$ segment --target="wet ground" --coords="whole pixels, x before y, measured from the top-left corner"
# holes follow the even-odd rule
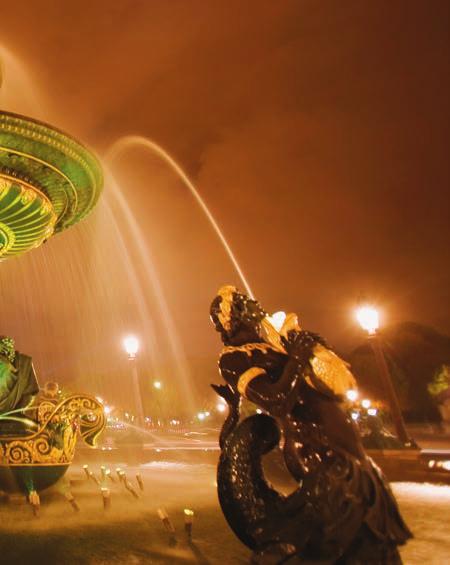
[[[215,465],[208,463],[154,461],[138,468],[120,464],[139,496],[138,500],[119,482],[107,481],[111,494],[111,508],[105,512],[100,487],[92,480],[86,480],[82,467],[73,467],[69,472],[73,491],[81,512],[75,513],[64,496],[66,486],[43,496],[38,519],[34,517],[30,507],[19,500],[0,505],[0,562],[5,565],[40,564],[50,565],[83,564],[89,565],[162,563],[237,564],[248,563],[249,553],[236,539],[226,524],[217,502],[215,480]],[[439,565],[450,562],[450,543],[446,516],[450,510],[450,486],[407,483],[394,483],[393,487],[405,518],[416,536],[402,551],[404,563],[414,565],[432,564]],[[194,509],[193,540],[190,544],[184,530],[184,508]],[[159,508],[165,508],[176,530],[175,539],[165,529],[157,513]],[[140,491],[135,475],[137,470],[142,474],[145,491]],[[91,464],[90,469],[100,478],[99,464]],[[115,466],[109,466],[115,475]]]

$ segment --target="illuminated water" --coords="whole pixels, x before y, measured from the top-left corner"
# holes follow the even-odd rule
[[[116,157],[122,152],[129,150],[136,146],[145,148],[157,155],[167,162],[188,188],[199,205],[216,233],[241,280],[244,287],[248,295],[253,297],[253,293],[247,280],[229,244],[217,222],[203,199],[188,176],[170,154],[154,141],[142,136],[128,135],[121,138],[114,143],[107,152],[106,159],[109,162],[113,162]]]
[[[133,402],[130,392],[130,371],[122,346],[122,338],[129,333],[135,333],[141,341],[138,364],[145,395],[150,383],[148,376],[169,382],[175,380],[181,394],[183,412],[194,415],[195,407],[186,358],[143,236],[113,176],[107,173],[104,193],[96,209],[85,221],[31,253],[2,264],[0,274],[0,333],[15,336],[17,347],[33,356],[41,383],[53,379],[72,390],[82,390],[105,397],[110,404],[125,407],[132,412]],[[0,46],[0,108],[52,122],[54,117],[25,65],[10,51]],[[144,272],[138,271],[127,246],[127,230],[134,234]],[[167,418],[179,417],[179,406],[173,406]],[[167,360],[167,349],[171,353],[169,367]]]

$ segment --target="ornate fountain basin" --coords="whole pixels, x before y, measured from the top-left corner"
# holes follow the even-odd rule
[[[106,422],[103,406],[94,398],[83,395],[71,395],[56,405],[40,406],[37,407],[41,420],[37,423],[24,418],[13,431],[0,427],[0,490],[7,492],[21,492],[28,493],[46,488],[63,476],[73,459],[78,434],[89,446],[93,447]]]
[[[0,112],[0,260],[23,253],[38,246],[51,236],[77,223],[87,215],[95,205],[100,195],[103,184],[103,179],[100,164],[92,153],[76,140],[64,133],[44,123],[22,116],[6,112]]]

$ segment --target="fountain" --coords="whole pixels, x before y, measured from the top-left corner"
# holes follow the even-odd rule
[[[84,146],[64,133],[42,122],[13,113],[0,111],[0,261],[20,255],[38,247],[53,235],[75,225],[93,209],[99,197],[103,182],[101,169],[97,160]],[[89,445],[93,446],[105,423],[103,407],[96,399],[80,394],[66,396],[59,401],[39,398],[37,382],[30,358],[16,351],[11,338],[1,338],[0,343],[0,407],[0,488],[7,492],[21,491],[27,494],[32,505],[36,506],[40,503],[37,491],[53,484],[63,476],[73,459],[77,433]]]

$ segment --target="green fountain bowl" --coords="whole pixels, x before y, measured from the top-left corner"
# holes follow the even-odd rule
[[[38,246],[53,234],[62,231],[83,219],[93,208],[97,202],[103,186],[103,177],[101,167],[95,156],[79,142],[66,134],[44,123],[12,113],[0,111],[0,260],[23,253]]]

